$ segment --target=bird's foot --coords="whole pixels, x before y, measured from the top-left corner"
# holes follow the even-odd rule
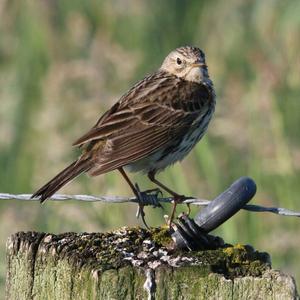
[[[190,197],[187,197],[183,195],[181,195],[175,194],[173,198],[173,208],[170,218],[169,217],[167,223],[170,229],[171,229],[173,220],[175,216],[176,210],[176,208],[177,204],[181,203],[185,200],[189,198]],[[190,214],[190,209],[188,204],[189,212]]]
[[[191,212],[191,203],[190,202],[186,202],[187,207],[188,209],[186,213],[185,214],[188,218]],[[190,197],[185,197],[184,201],[185,200],[191,200],[196,198],[194,197],[188,196]]]
[[[162,208],[161,204],[158,201],[158,196],[163,194],[159,188],[144,191],[140,191],[138,184],[135,184],[135,187],[137,195],[138,204],[139,206],[136,215],[137,218],[141,217],[143,223],[148,230],[149,228],[145,220],[145,217],[144,206],[151,205],[154,207],[160,207]]]
[[[159,196],[161,196],[163,195],[160,189],[158,188],[141,191],[138,185],[139,184],[135,184],[135,190],[136,188],[138,202],[144,206],[151,205],[153,208],[158,207],[162,208],[162,207],[158,200]]]

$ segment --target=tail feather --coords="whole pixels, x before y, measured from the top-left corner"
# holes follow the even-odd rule
[[[66,184],[79,175],[84,172],[89,170],[91,167],[91,161],[89,160],[83,160],[81,161],[75,161],[62,171],[46,184],[33,194],[31,198],[35,198],[38,197],[40,198],[40,202],[43,203],[46,199],[50,197],[57,191]]]

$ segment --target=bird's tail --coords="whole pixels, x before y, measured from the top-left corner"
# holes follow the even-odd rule
[[[40,198],[40,202],[43,203],[47,198],[51,197],[54,193],[73,179],[82,173],[89,170],[91,167],[91,160],[88,159],[84,160],[75,161],[67,167],[62,171],[46,184],[33,194],[31,198],[35,198],[38,197]]]

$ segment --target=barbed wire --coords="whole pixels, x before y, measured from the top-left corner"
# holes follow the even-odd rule
[[[72,200],[90,202],[95,202],[118,203],[124,203],[128,202],[139,203],[139,200],[135,197],[110,196],[103,196],[81,195],[73,195],[59,194],[55,194],[46,200],[48,201],[65,201]],[[33,201],[39,201],[39,198],[31,198],[32,194],[20,194],[0,193],[0,200],[10,200]],[[191,204],[204,206],[208,205],[211,201],[204,199],[197,199],[191,198],[183,201],[182,204]],[[172,197],[163,197],[159,198],[153,195],[157,200],[158,202],[167,203],[172,203],[173,199]],[[144,205],[153,205],[152,200],[147,203],[146,199],[151,200],[151,197],[146,197],[148,198],[144,198]],[[148,194],[148,196],[152,196]]]
[[[134,197],[108,196],[77,195],[55,194],[47,200],[50,201],[68,201],[72,200],[90,202],[118,203],[126,203],[130,202],[139,204],[140,200]],[[289,216],[300,217],[300,212],[291,210],[284,208],[259,206],[261,205],[246,204],[242,209],[253,212],[269,212],[280,215],[285,216]],[[8,200],[31,201],[39,201],[39,198],[31,198],[32,194],[20,194],[0,193],[0,200]],[[145,197],[143,200],[143,205],[147,205],[158,206],[156,202],[163,203],[173,203],[173,197],[157,197],[157,195],[150,195],[150,197]],[[184,200],[181,204],[189,204],[201,206],[207,206],[211,201],[206,199],[194,198]]]

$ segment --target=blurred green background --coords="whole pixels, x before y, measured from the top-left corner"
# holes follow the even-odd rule
[[[186,44],[199,46],[205,51],[210,74],[217,90],[217,110],[207,134],[185,161],[167,170],[158,177],[179,192],[211,199],[237,178],[244,175],[254,177],[258,186],[258,192],[252,203],[300,210],[300,54],[300,1],[241,1],[237,0],[219,1],[141,1],[137,0],[99,1],[60,0],[26,1],[0,0],[0,192],[31,193],[56,174],[79,153],[70,145],[95,123],[99,116],[107,109],[135,82],[159,67],[164,57],[175,48]],[[13,232],[30,230],[54,232],[75,231],[103,231],[126,225],[140,224],[135,218],[136,206],[131,204],[114,205],[76,202],[39,204],[35,202],[2,201],[0,205],[1,224],[0,229],[0,282],[2,291],[5,279],[5,241]],[[274,267],[294,275],[300,284],[300,224],[298,219],[280,217],[268,214],[241,212],[215,232],[231,243],[247,243],[271,254]],[[132,195],[120,175],[113,172],[96,178],[80,177],[63,189],[63,193],[82,193],[105,195]],[[166,206],[165,210],[146,208],[147,220],[152,225],[159,225],[170,208]],[[133,175],[133,179],[139,182],[142,189],[154,187],[143,176]]]

